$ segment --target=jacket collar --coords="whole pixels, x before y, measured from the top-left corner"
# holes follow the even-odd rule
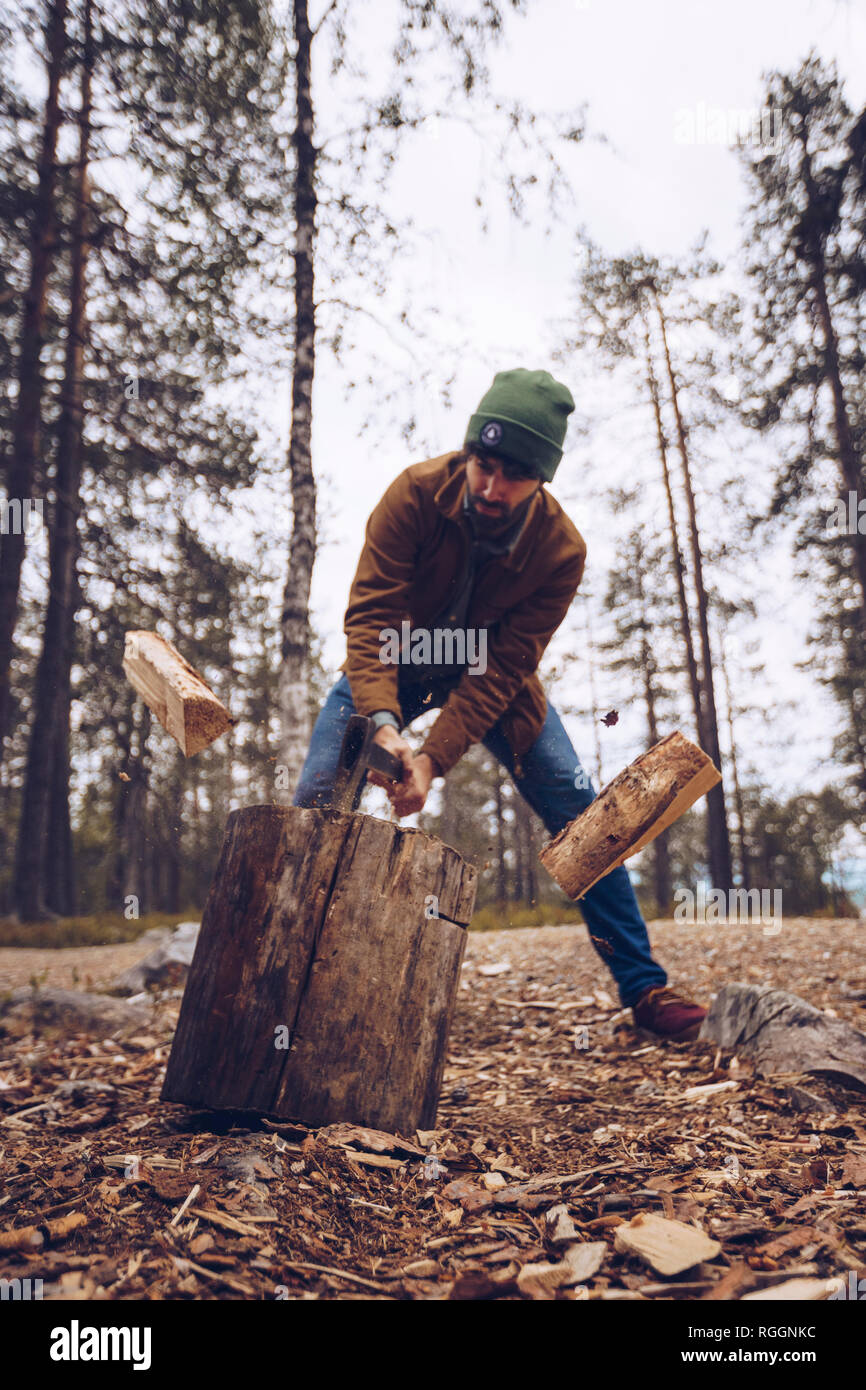
[[[500,563],[508,568],[517,570],[522,569],[533,548],[544,509],[543,485],[536,490],[526,515],[523,527],[510,553],[497,557]],[[462,514],[464,488],[466,481],[466,465],[454,466],[452,460],[458,457],[456,453],[446,461],[447,477],[434,496],[435,503],[444,516],[462,527],[465,525]]]

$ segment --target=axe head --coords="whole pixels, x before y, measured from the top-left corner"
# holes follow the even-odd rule
[[[342,813],[351,813],[356,809],[366,772],[371,769],[376,771],[396,782],[402,781],[403,765],[401,760],[373,742],[377,730],[371,718],[355,714],[349,719],[341,747],[331,800],[331,808]]]

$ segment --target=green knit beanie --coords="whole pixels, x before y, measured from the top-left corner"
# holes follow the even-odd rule
[[[562,456],[562,449],[567,427],[567,417],[576,407],[569,390],[546,371],[535,371],[519,368],[497,373],[491,386],[471,418],[463,447],[476,445],[494,455],[531,469],[548,482],[552,479]]]

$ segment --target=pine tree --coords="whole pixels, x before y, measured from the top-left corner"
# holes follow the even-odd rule
[[[69,277],[65,374],[59,392],[42,392],[43,438],[52,445],[54,500],[50,526],[51,576],[18,832],[17,907],[30,920],[54,905],[69,911],[72,869],[48,853],[49,842],[69,847],[69,730],[73,617],[79,602],[75,568],[80,541],[90,582],[115,584],[118,572],[140,569],[130,550],[151,541],[158,549],[164,526],[157,512],[146,521],[140,485],[158,479],[190,503],[202,485],[223,505],[255,475],[252,429],[210,397],[213,386],[227,378],[242,344],[263,325],[247,313],[241,297],[245,280],[258,264],[258,242],[282,210],[283,160],[271,120],[280,89],[270,57],[254,44],[270,40],[260,6],[242,3],[172,16],[148,3],[133,16],[100,14],[97,28],[89,0],[80,0],[81,39],[75,48],[82,93],[78,116],[80,147],[68,193],[62,192]],[[89,185],[90,91],[96,71],[104,103],[93,125],[107,131],[122,117],[136,121],[142,138],[129,151],[150,173],[150,224],[133,230],[125,209],[107,189]],[[147,810],[146,755],[143,747],[116,810],[122,821],[121,844],[135,839],[134,818]],[[160,613],[157,579],[147,576],[152,594],[137,606]],[[97,507],[77,524],[81,491]],[[148,738],[151,724],[136,715],[129,728]],[[133,22],[140,21],[154,46],[143,45]],[[93,153],[104,154],[104,136]]]
[[[49,517],[49,589],[42,636],[42,648],[36,673],[34,701],[23,802],[19,826],[15,889],[15,905],[22,920],[36,921],[45,916],[49,894],[62,913],[72,914],[74,883],[69,855],[71,835],[67,794],[63,795],[64,782],[68,787],[70,688],[75,609],[78,599],[78,522],[83,445],[83,380],[85,341],[86,268],[90,230],[90,156],[92,89],[94,58],[92,0],[83,1],[77,150],[72,187],[73,210],[70,228],[70,278],[63,382],[56,436],[53,515]],[[51,892],[47,893],[49,845],[52,841]]]
[[[11,452],[6,465],[6,500],[22,509],[32,501],[38,473],[43,385],[42,366],[48,286],[56,255],[57,144],[62,119],[60,90],[67,59],[67,0],[46,0],[43,14],[45,62],[47,86],[36,172],[36,187],[29,218],[29,262],[16,359],[17,399],[12,428]],[[19,592],[26,545],[26,529],[21,523],[9,526],[0,546],[0,759],[8,729],[11,704],[11,668],[14,651],[14,636],[19,614]]]
[[[833,459],[846,512],[849,492],[864,496],[864,354],[862,330],[866,272],[863,244],[866,204],[859,139],[860,122],[853,117],[834,69],[811,54],[794,76],[776,72],[769,77],[764,102],[781,113],[780,138],[767,149],[759,148],[745,160],[751,196],[748,212],[748,268],[757,295],[753,316],[754,350],[745,405],[749,421],[762,430],[781,423],[788,428],[775,434],[784,450],[771,507],[771,516],[802,508],[805,501],[825,503],[828,476],[823,461]],[[856,529],[840,544],[857,587],[861,626],[866,612],[866,529]]]
[[[603,606],[612,619],[611,636],[601,644],[607,667],[622,688],[622,677],[626,682],[621,699],[625,702],[626,693],[643,702],[647,748],[659,742],[677,704],[677,685],[683,666],[678,656],[676,603],[663,536],[648,536],[642,526],[624,535],[621,546],[622,561],[610,571]],[[653,868],[653,892],[657,916],[670,915],[673,887],[669,836],[665,832],[654,840],[650,852]],[[613,498],[614,514],[628,514],[637,505],[637,494],[621,490]]]
[[[693,466],[688,427],[681,401],[681,384],[669,341],[667,300],[676,294],[679,324],[703,326],[708,311],[690,292],[692,283],[718,273],[719,268],[705,253],[700,243],[687,265],[662,264],[638,251],[627,257],[607,259],[586,237],[582,238],[583,263],[578,283],[579,322],[567,349],[578,350],[594,346],[611,362],[628,364],[649,399],[670,528],[669,542],[677,585],[685,666],[689,681],[698,740],[718,767],[721,761],[710,636],[710,608],[704,572],[704,555],[692,478]],[[713,883],[725,891],[732,883],[731,855],[723,786],[720,782],[707,795],[708,852]],[[673,433],[679,455],[691,568],[687,570],[672,485],[665,407],[674,421]],[[694,592],[693,603],[686,594],[687,580]],[[699,638],[699,662],[696,656],[695,630]],[[710,393],[707,380],[698,388]]]
[[[866,702],[866,526],[859,516],[866,490],[866,356],[864,350],[866,323],[866,188],[863,175],[864,117],[851,112],[835,69],[811,53],[795,74],[774,72],[767,78],[766,103],[780,111],[779,137],[769,148],[752,151],[745,160],[750,197],[747,219],[747,264],[755,295],[741,369],[744,384],[743,413],[750,424],[768,436],[780,458],[766,520],[794,517],[801,573],[819,597],[820,612],[812,639],[823,681],[836,695],[846,723],[833,743],[836,755],[849,767],[858,823],[866,825],[866,748],[863,731]]]

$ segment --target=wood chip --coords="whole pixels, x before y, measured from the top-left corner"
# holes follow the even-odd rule
[[[169,1223],[170,1226],[176,1226],[191,1203],[201,1190],[200,1184],[195,1184],[190,1191],[182,1205],[174,1215]]]
[[[636,1255],[662,1275],[675,1275],[703,1261],[715,1258],[721,1251],[721,1244],[707,1236],[705,1232],[689,1224],[659,1216],[654,1213],[639,1213],[631,1222],[617,1227],[614,1234],[615,1247],[618,1251]]]
[[[577,1233],[567,1208],[563,1203],[546,1210],[544,1217],[547,1239],[553,1244],[569,1244],[577,1240]]]
[[[490,1171],[482,1175],[481,1180],[484,1186],[488,1191],[493,1192],[506,1186],[507,1184],[506,1179],[501,1172],[495,1171]]]
[[[607,1247],[603,1242],[588,1244],[575,1244],[565,1252],[561,1261],[557,1263],[536,1263],[524,1265],[517,1275],[517,1285],[522,1293],[535,1299],[553,1299],[558,1288],[583,1282],[597,1272],[605,1256]]]
[[[690,1087],[682,1094],[681,1099],[686,1100],[704,1100],[722,1093],[738,1089],[740,1083],[736,1081],[727,1081],[717,1083]]]
[[[435,1260],[427,1259],[413,1261],[408,1264],[403,1266],[402,1273],[408,1276],[416,1278],[434,1278],[440,1273],[440,1267]]]
[[[386,1291],[383,1285],[355,1274],[348,1271],[342,1271],[333,1267],[307,1262],[282,1260],[283,1266],[290,1269],[315,1271],[361,1285],[380,1293],[385,1293]]]
[[[501,1005],[518,1008],[533,1008],[545,1010],[559,1010],[564,1007],[560,1003],[545,1001],[526,1001],[507,999],[502,997],[498,997],[493,1001]]]
[[[365,1166],[389,1169],[403,1169],[407,1160],[394,1158],[384,1154],[369,1154],[347,1149],[347,1156],[354,1162]]]
[[[425,1157],[425,1149],[399,1136],[382,1131],[345,1123],[340,1123],[323,1127],[317,1131],[316,1138],[323,1141],[330,1146],[357,1148],[367,1153],[401,1155],[407,1157]],[[433,1137],[437,1131],[429,1131],[429,1135]]]
[[[827,1279],[813,1278],[795,1278],[765,1289],[743,1295],[741,1301],[821,1301],[830,1298],[832,1294],[841,1292],[845,1286],[844,1276],[835,1276]]]
[[[260,1233],[254,1226],[246,1224],[224,1213],[215,1210],[192,1207],[190,1210],[192,1214],[198,1216],[209,1223],[234,1233],[242,1235],[259,1237]]]

